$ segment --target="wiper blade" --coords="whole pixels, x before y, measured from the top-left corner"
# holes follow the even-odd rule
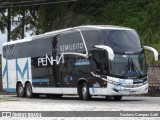
[[[128,61],[128,63],[125,68],[124,71],[123,75],[126,76],[127,76],[128,72],[130,68],[129,62],[129,58]]]
[[[134,65],[132,58],[130,58],[131,60],[131,67],[132,65],[131,71],[132,69],[132,68],[136,70],[140,76],[141,78],[142,76],[142,75],[136,66],[137,65]]]

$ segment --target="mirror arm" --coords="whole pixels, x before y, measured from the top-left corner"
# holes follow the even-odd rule
[[[115,56],[113,51],[111,47],[103,45],[95,45],[96,48],[98,48],[106,50],[108,52],[108,56],[110,60],[114,60],[114,58]]]
[[[158,61],[158,54],[157,50],[149,46],[143,46],[145,50],[146,49],[152,51],[154,53],[154,57],[155,61]]]

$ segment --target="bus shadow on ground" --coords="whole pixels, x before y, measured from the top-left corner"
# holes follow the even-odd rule
[[[107,98],[103,96],[94,96],[89,100],[87,101],[103,101],[114,102],[112,101],[117,102],[127,102],[140,101],[144,101],[143,97],[142,99],[136,99],[136,97],[134,98],[135,97],[130,98],[124,97],[126,98],[122,98],[122,99],[118,101],[114,100],[114,98],[112,97],[107,97]],[[35,99],[46,99],[61,100],[65,100],[67,101],[72,100],[83,101],[85,101],[78,98],[80,97],[76,96],[63,96],[59,98],[53,97],[49,98],[44,96],[40,96],[37,98]]]
[[[145,97],[138,98],[140,97],[136,98],[138,97],[123,97],[121,100],[117,101],[113,99],[115,98],[111,97],[107,97],[107,98],[104,96],[92,96],[92,97],[89,101],[88,99],[89,103],[91,101],[101,101],[116,102],[128,102],[141,101],[145,101],[144,98]],[[37,99],[42,100],[40,99],[47,100],[62,100],[66,101],[65,100],[67,101],[72,100],[83,101],[85,100],[80,100],[78,96],[69,96],[55,97],[46,97],[45,95],[41,95],[38,97],[30,98],[22,97],[18,97],[15,95],[9,95],[11,96],[6,96],[6,98],[10,97],[9,98],[19,99],[23,98],[21,99]]]

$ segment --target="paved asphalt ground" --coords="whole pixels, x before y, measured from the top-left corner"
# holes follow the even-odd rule
[[[64,114],[69,114],[76,116],[75,118],[66,118],[65,115],[63,117],[63,113],[61,114],[63,118],[59,117],[54,119],[54,120],[58,120],[58,119],[62,120],[67,119],[84,119],[85,115],[91,114],[89,115],[94,119],[100,119],[99,117],[103,116],[104,114],[100,114],[100,113],[108,111],[133,111],[135,112],[140,111],[160,111],[160,102],[160,97],[131,97],[129,96],[123,97],[121,101],[115,101],[112,99],[107,99],[103,97],[99,96],[97,96],[88,101],[79,100],[77,96],[62,96],[64,97],[58,99],[52,98],[46,98],[45,96],[41,96],[38,98],[21,98],[17,97],[14,95],[0,95],[0,97],[7,98],[11,98],[11,100],[9,101],[0,101],[0,111],[65,111]],[[149,118],[144,117],[140,116],[136,117],[129,117],[129,119],[134,119],[147,120],[160,120],[160,112],[159,113],[157,118],[153,116]],[[124,117],[118,118],[109,117],[108,119],[112,119],[117,120],[121,119],[122,120],[128,120],[128,118]],[[72,113],[71,111],[84,111],[82,112]],[[55,113],[55,115],[60,115],[57,113]],[[90,119],[88,116],[86,119]],[[114,115],[116,114],[113,112],[113,116]],[[110,114],[111,113],[107,113],[105,114]],[[102,119],[106,119],[104,118],[100,118]],[[87,112],[90,111],[92,112]],[[100,112],[95,112],[98,111]],[[48,119],[50,118],[45,118]]]

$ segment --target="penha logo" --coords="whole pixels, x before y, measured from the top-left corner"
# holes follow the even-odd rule
[[[57,60],[53,59],[53,56],[51,56],[49,57],[46,53],[46,56],[42,58],[38,58],[38,66],[47,66],[49,62],[51,66],[52,64],[53,66],[53,62]]]

